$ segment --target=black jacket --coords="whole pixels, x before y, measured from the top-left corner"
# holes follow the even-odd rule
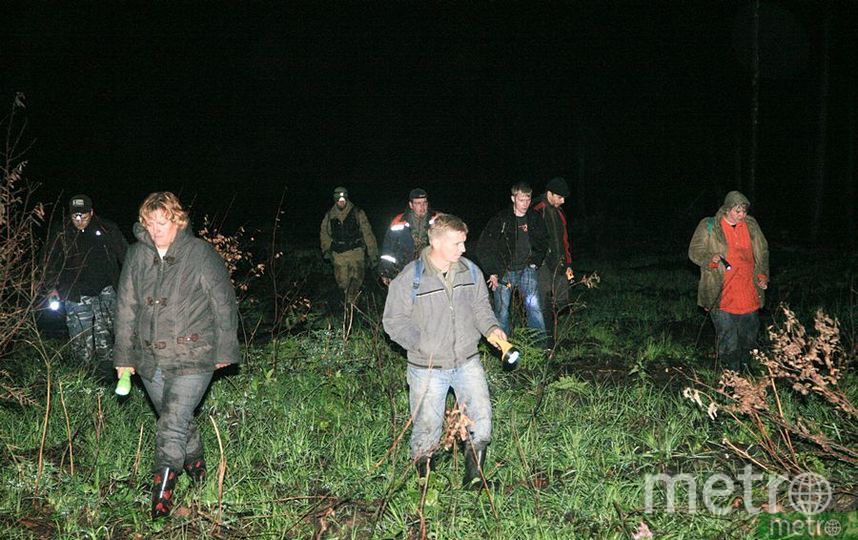
[[[515,255],[517,229],[516,224],[516,217],[511,206],[497,214],[490,220],[483,230],[478,242],[477,250],[478,258],[484,272],[487,276],[496,275],[501,278],[505,272],[509,270]],[[527,258],[526,264],[540,266],[545,256],[547,245],[547,237],[544,220],[529,208],[526,214],[529,241],[531,248],[530,254]]]
[[[46,290],[56,289],[62,299],[77,302],[82,295],[93,296],[109,285],[116,287],[128,246],[127,242],[115,223],[95,214],[86,229],[79,231],[67,218],[63,220],[63,225],[52,230],[44,251],[45,274],[44,281]]]
[[[237,334],[238,317],[235,293],[224,261],[209,243],[192,235],[187,229],[180,230],[162,260],[146,230],[138,222],[133,229],[139,241],[130,247],[119,283],[115,328],[114,367],[131,366],[144,378],[151,379],[159,366],[165,373],[188,374],[214,371],[216,363],[238,363],[240,358]]]

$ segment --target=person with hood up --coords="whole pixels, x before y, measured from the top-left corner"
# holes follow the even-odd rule
[[[188,216],[177,197],[169,192],[155,192],[146,197],[139,209],[139,223],[134,224],[134,234],[138,241],[129,248],[119,281],[114,365],[120,377],[127,371],[139,375],[158,416],[155,445],[156,449],[152,485],[151,519],[167,516],[174,505],[173,493],[177,479],[184,469],[194,484],[201,484],[207,475],[200,432],[192,417],[207,389],[215,370],[240,361],[237,333],[238,317],[235,293],[224,261],[211,244],[192,235],[188,228]]]
[[[363,283],[367,260],[374,266],[378,260],[378,250],[376,240],[364,211],[352,203],[346,187],[336,187],[333,194],[334,204],[324,217],[320,227],[320,240],[323,257],[333,263],[334,276],[338,286],[344,293],[346,302],[353,303]]]
[[[716,329],[718,357],[724,366],[735,371],[748,368],[748,353],[755,346],[760,323],[758,313],[765,303],[765,294],[769,281],[769,254],[767,241],[757,221],[747,213],[751,202],[739,191],[731,191],[726,196],[723,204],[715,216],[704,218],[698,225],[691,240],[688,252],[690,260],[700,267],[701,274],[698,290],[698,305],[709,313]]]

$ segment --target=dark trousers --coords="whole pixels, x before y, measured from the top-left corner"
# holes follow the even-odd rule
[[[718,357],[722,366],[738,372],[748,367],[749,363],[749,351],[756,347],[760,323],[757,311],[751,313],[739,315],[731,314],[718,309],[711,309],[710,314],[716,329]]]
[[[213,372],[185,375],[164,375],[159,368],[151,381],[143,379],[144,385],[158,416],[157,424],[155,466],[156,471],[166,466],[179,472],[183,465],[203,457],[203,448],[199,430],[193,417],[194,411],[201,401],[212,378]]]
[[[556,314],[570,304],[570,287],[565,272],[565,266],[559,265],[544,264],[539,269],[538,276],[540,303],[543,313],[543,317],[549,341],[549,345],[553,345],[555,336]]]
[[[92,365],[96,368],[98,375],[112,381],[115,377],[113,370],[113,353],[112,349],[114,339],[113,322],[116,306],[116,292],[112,286],[107,286],[98,295],[88,296],[81,296],[79,302],[69,300],[65,301],[66,324],[69,332],[71,351],[78,360]]]

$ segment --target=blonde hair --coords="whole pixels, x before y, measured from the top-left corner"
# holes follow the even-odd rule
[[[460,218],[451,214],[438,214],[431,220],[431,224],[428,233],[430,239],[439,237],[441,235],[449,231],[468,233],[468,228],[464,221]]]
[[[511,195],[515,196],[520,193],[527,195],[532,195],[532,188],[528,183],[524,182],[519,182],[511,187]]]
[[[166,191],[151,193],[145,198],[138,211],[138,218],[140,223],[144,225],[147,217],[159,210],[163,211],[168,220],[175,223],[181,231],[186,228],[189,221],[187,211],[183,209],[178,197],[171,192]]]

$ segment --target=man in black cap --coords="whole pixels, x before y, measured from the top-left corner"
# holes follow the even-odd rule
[[[379,273],[385,285],[389,285],[390,281],[395,278],[404,266],[419,256],[423,249],[429,245],[428,229],[437,213],[430,210],[427,192],[421,188],[415,188],[409,192],[409,209],[395,216],[385,235],[379,266]]]
[[[348,191],[345,187],[336,187],[333,194],[334,204],[321,221],[320,240],[323,257],[333,263],[334,275],[338,286],[344,292],[346,302],[353,303],[364,280],[366,261],[374,266],[379,258],[376,240],[364,211],[350,201]]]
[[[62,221],[62,225],[53,231],[45,251],[45,284],[49,291],[50,307],[57,309],[64,307],[66,323],[69,332],[71,352],[79,360],[92,363],[97,375],[111,382],[115,377],[112,365],[113,325],[116,303],[116,293],[115,288],[128,245],[126,240],[114,222],[95,215],[90,197],[82,194],[71,198],[69,202],[69,218]]]
[[[556,337],[556,314],[569,304],[569,285],[574,277],[571,265],[572,261],[567,217],[562,207],[570,193],[568,185],[563,177],[555,177],[548,182],[545,194],[537,198],[532,209],[544,219],[549,239],[548,248],[544,262],[539,270],[540,303],[550,343],[553,347],[553,341]]]

